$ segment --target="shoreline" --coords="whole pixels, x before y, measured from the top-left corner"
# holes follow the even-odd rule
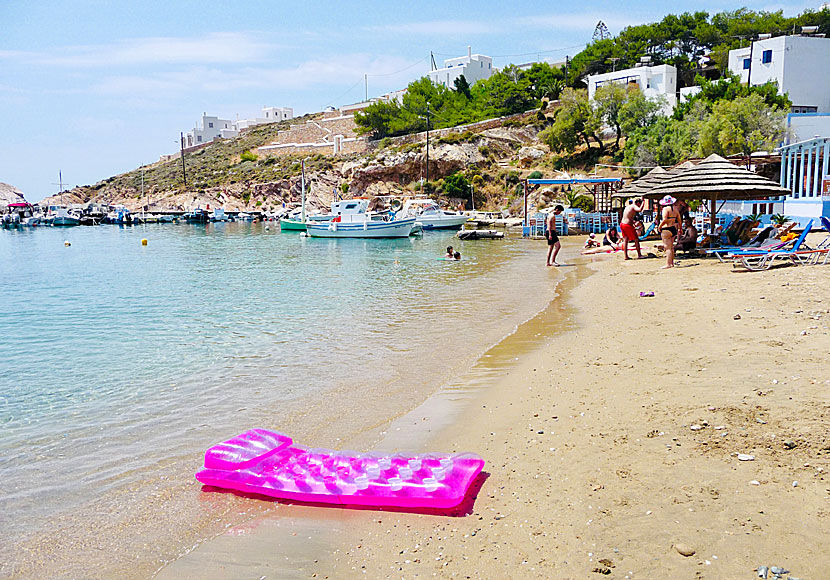
[[[751,577],[758,566],[783,566],[795,577],[820,578],[830,567],[825,538],[830,537],[830,448],[830,409],[824,360],[830,347],[830,300],[822,297],[830,279],[830,270],[820,268],[780,269],[762,273],[739,273],[713,261],[684,260],[676,270],[660,270],[660,260],[624,261],[611,259],[591,260],[596,274],[583,281],[568,300],[576,325],[525,357],[441,436],[458,448],[471,449],[485,457],[488,475],[470,515],[460,518],[377,512],[359,518],[331,553],[308,569],[313,578],[369,577],[588,578],[597,573],[612,578],[693,577],[703,579]],[[655,291],[655,298],[639,298],[639,291]],[[753,461],[739,461],[738,453],[755,456]]]
[[[123,577],[145,578],[153,575],[160,567],[232,526],[243,526],[278,507],[274,502],[251,501],[224,494],[202,492],[192,475],[201,464],[203,448],[200,444],[198,452],[166,456],[145,473],[129,472],[134,481],[99,499],[88,500],[74,510],[52,514],[47,525],[6,546],[10,556],[0,568],[0,577],[84,577],[91,568]],[[262,426],[290,432],[298,442],[307,442],[317,446],[346,447],[342,440],[355,439],[400,416],[404,410],[420,403],[444,382],[473,365],[486,350],[512,332],[511,327],[534,315],[536,304],[547,304],[547,296],[537,296],[519,306],[512,304],[503,289],[491,284],[477,294],[463,293],[469,299],[478,297],[478,304],[465,305],[463,300],[439,302],[439,307],[454,311],[464,310],[498,317],[483,322],[467,345],[459,345],[456,359],[426,368],[418,381],[400,379],[413,356],[390,367],[376,381],[330,387],[324,397],[290,399],[272,411],[260,409],[255,416],[269,418]],[[512,264],[505,265],[499,260],[474,259],[453,270],[474,289],[478,276],[509,278],[522,272],[537,257],[540,244],[519,242],[513,249],[506,247],[493,255],[504,255]],[[549,281],[559,276],[542,271],[520,286],[533,287],[537,280]],[[430,356],[431,350],[412,346],[411,352]],[[399,315],[389,323],[403,328]],[[479,321],[476,315],[471,320],[465,328]],[[411,343],[419,344],[418,336]]]
[[[275,502],[275,509],[240,526],[234,526],[159,570],[154,577],[159,580],[190,578],[240,578],[261,575],[267,569],[278,578],[306,578],[313,574],[308,571],[327,558],[333,548],[350,535],[350,528],[365,518],[391,513],[383,510],[356,510],[333,507],[328,508]],[[438,450],[445,452],[461,452],[466,450],[441,440],[493,384],[495,377],[521,360],[564,326],[569,325],[564,296],[578,285],[578,278],[591,274],[584,270],[568,269],[556,283],[554,296],[543,309],[530,317],[480,355],[472,366],[436,389],[420,404],[344,441],[346,447],[384,452],[409,451],[417,453]],[[259,555],[268,553],[269,562],[263,562]]]

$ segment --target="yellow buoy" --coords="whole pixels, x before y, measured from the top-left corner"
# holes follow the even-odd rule
[[[64,245],[67,247],[71,246],[71,244],[68,240],[64,242]]]
[[[148,242],[147,238],[141,240],[141,242],[142,246],[147,246]]]

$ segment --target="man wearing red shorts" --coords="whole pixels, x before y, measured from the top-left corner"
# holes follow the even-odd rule
[[[624,209],[620,225],[624,244],[624,250],[625,260],[629,260],[628,251],[628,243],[633,240],[638,258],[642,258],[639,237],[634,226],[635,215],[643,211],[644,201],[641,197],[629,203]]]

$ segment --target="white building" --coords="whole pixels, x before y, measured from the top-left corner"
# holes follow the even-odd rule
[[[677,69],[671,65],[656,65],[654,66],[639,66],[614,72],[595,75],[589,75],[587,79],[589,98],[593,100],[598,88],[608,84],[637,85],[642,93],[650,99],[664,98],[666,102],[665,114],[670,115],[676,103],[677,77]]]
[[[458,78],[463,75],[471,87],[476,82],[483,79],[489,78],[495,71],[492,66],[492,58],[479,54],[472,54],[471,47],[468,46],[468,52],[467,56],[444,60],[444,68],[430,71],[428,75],[431,81],[437,85],[442,85],[450,89],[454,89],[454,81]]]
[[[263,117],[258,117],[254,119],[249,119],[237,120],[235,124],[238,131],[261,124],[277,122],[293,118],[293,108],[283,107],[263,107],[262,112]]]
[[[185,147],[190,147],[210,142],[218,138],[228,138],[237,136],[241,130],[261,124],[277,122],[293,118],[293,108],[281,107],[262,107],[262,117],[232,121],[202,114],[201,129],[197,127],[185,134]]]
[[[749,47],[729,51],[728,67],[731,72],[740,76],[741,81],[753,85],[759,85],[771,80],[777,81],[780,94],[787,93],[792,103],[792,113],[830,113],[830,39],[813,36],[782,36],[765,38],[752,42]]]
[[[190,147],[204,143],[210,142],[217,138],[224,138],[236,136],[238,132],[233,121],[223,119],[213,116],[208,116],[203,112],[201,124],[201,128],[195,128],[185,135],[185,147]]]

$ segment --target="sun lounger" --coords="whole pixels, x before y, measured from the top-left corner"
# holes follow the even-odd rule
[[[789,242],[783,242],[770,235],[774,228],[769,226],[744,245],[736,246],[726,246],[703,250],[706,254],[715,256],[722,262],[726,262],[722,257],[736,252],[747,251],[765,251],[782,250],[787,246]]]
[[[639,241],[643,241],[647,238],[654,232],[656,225],[659,221],[655,219],[649,226],[645,231],[643,235],[639,237]]]
[[[824,249],[820,250],[812,250],[804,245],[804,241],[812,228],[813,220],[810,220],[790,250],[765,251],[749,250],[735,252],[728,254],[732,259],[733,267],[741,266],[751,271],[767,270],[778,260],[788,261],[796,265],[811,265],[817,263],[827,263],[827,253]]]
[[[823,226],[828,235],[823,241],[816,246],[816,249],[830,248],[830,220],[826,217],[821,217],[820,219]]]

